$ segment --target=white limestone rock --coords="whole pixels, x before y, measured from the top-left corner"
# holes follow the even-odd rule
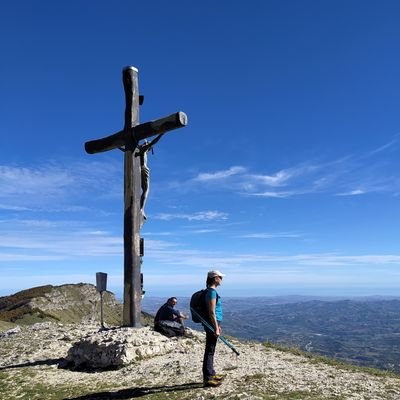
[[[4,332],[0,332],[0,337],[6,337],[21,332],[21,327],[19,326],[17,326]]]
[[[109,369],[122,367],[143,359],[165,354],[171,352],[176,346],[176,341],[168,338],[158,333],[153,331],[149,327],[139,328],[128,328],[124,327],[105,330],[86,336],[72,346],[69,350],[66,359],[66,363],[71,367],[77,369]]]

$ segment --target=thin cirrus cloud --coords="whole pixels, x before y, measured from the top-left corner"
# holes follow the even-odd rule
[[[47,205],[52,204],[52,211],[56,204],[59,211],[83,211],[83,206],[74,204],[78,198],[93,194],[98,197],[115,196],[119,195],[122,190],[121,178],[116,172],[117,166],[113,161],[101,162],[94,161],[88,162],[76,161],[72,162],[64,161],[56,161],[33,167],[28,167],[0,165],[0,209],[11,211],[37,211],[50,210]],[[55,203],[55,199],[63,204]]]
[[[232,272],[241,270],[252,271],[267,271],[270,267],[277,268],[316,268],[322,272],[321,268],[328,268],[333,267],[344,268],[363,267],[380,268],[385,266],[400,267],[400,254],[351,254],[329,253],[300,253],[294,254],[268,253],[250,254],[250,253],[215,251],[199,250],[191,248],[182,248],[178,245],[171,243],[168,245],[163,242],[149,242],[148,260],[153,262],[165,265],[178,266],[189,268],[202,268],[206,265],[212,265],[218,268],[229,268]]]
[[[241,195],[250,196],[276,198],[286,198],[296,196],[314,194],[326,194],[338,196],[357,196],[369,193],[383,193],[398,194],[400,190],[400,178],[396,172],[398,168],[398,159],[395,155],[398,149],[398,142],[397,138],[373,150],[360,154],[347,155],[330,161],[317,163],[309,161],[268,174],[254,173],[249,172],[249,169],[242,166],[234,166],[227,169],[213,172],[200,173],[189,182],[193,184],[207,184],[207,188],[215,188],[233,191]]]
[[[64,233],[56,233],[51,231],[41,232],[34,231],[16,232],[5,234],[0,234],[0,262],[21,261],[40,261],[69,260],[82,257],[86,259],[94,257],[120,257],[123,251],[122,238],[108,234],[93,233],[83,230],[75,230]]]
[[[288,181],[295,175],[295,171],[290,169],[286,170],[281,170],[273,175],[262,175],[252,174],[254,175],[248,174],[244,177],[250,181],[248,182],[255,184],[264,185],[268,187],[276,187],[285,186]]]
[[[265,197],[283,198],[292,196],[301,193],[296,181],[310,171],[314,171],[318,167],[309,165],[301,165],[296,168],[283,169],[271,174],[249,173],[245,167],[237,166],[224,170],[217,171],[212,173],[201,173],[191,180],[191,184],[207,184],[207,186],[237,192],[238,194]],[[302,187],[301,192],[305,192]]]
[[[361,195],[366,193],[366,191],[364,190],[359,189],[355,189],[348,192],[338,193],[335,195],[340,196],[356,196]]]
[[[43,191],[48,195],[55,195],[72,183],[73,179],[71,175],[67,170],[54,167],[31,168],[6,166],[0,166],[0,197],[5,198],[27,195],[30,196],[37,194]]]
[[[0,210],[13,211],[32,211],[32,209],[27,207],[21,206],[17,206],[10,203],[9,204],[3,203],[1,204],[0,205]]]
[[[276,233],[257,233],[247,234],[239,236],[240,238],[255,239],[266,239],[285,238],[290,238],[288,239],[295,238],[299,238],[303,237],[303,235],[299,233],[293,232],[280,232]]]
[[[220,185],[226,184],[230,186],[238,187],[251,188],[261,185],[272,187],[284,186],[286,182],[290,179],[293,174],[293,171],[287,170],[282,170],[272,175],[252,174],[248,173],[246,168],[242,166],[234,166],[227,169],[214,172],[200,173],[192,179],[192,182],[207,183],[214,183]]]
[[[199,173],[193,180],[193,181],[198,182],[215,182],[223,180],[225,180],[231,177],[239,174],[243,174],[246,170],[247,169],[241,166],[234,166],[226,170],[223,170],[212,173]]]
[[[225,220],[228,218],[228,214],[223,212],[215,211],[200,211],[202,212],[190,213],[162,213],[158,214],[153,217],[155,219],[168,221],[176,219],[182,219],[190,221],[206,221]]]
[[[123,252],[123,248],[122,237],[106,231],[98,229],[92,229],[91,224],[80,221],[66,220],[28,219],[2,219],[0,222],[0,262],[9,261],[44,260],[83,258],[87,258],[99,256],[120,256]]]
[[[357,267],[368,268],[372,271],[388,268],[392,271],[400,266],[400,254],[350,254],[328,253],[298,253],[290,254],[263,252],[256,254],[246,253],[239,250],[233,251],[198,249],[179,242],[146,238],[146,263],[157,269],[158,264],[176,269],[178,280],[181,272],[189,275],[203,273],[205,266],[213,265],[217,269],[228,270],[231,281],[240,280],[246,270],[246,276],[253,275],[256,283],[264,276],[266,282],[271,282],[271,273],[283,275],[282,282],[287,283],[291,276],[297,283],[297,278],[309,274],[305,280],[309,283],[313,276],[321,276],[337,269],[349,271]],[[45,262],[61,262],[67,260],[85,260],[85,262],[100,262],[106,258],[120,262],[123,252],[122,238],[107,231],[90,229],[90,227],[69,221],[58,223],[53,221],[31,220],[21,221],[17,225],[11,221],[0,221],[7,226],[14,225],[14,230],[0,235],[0,261],[8,266],[22,262],[30,262],[39,265]],[[276,237],[288,238],[302,236],[297,232],[286,232],[270,233],[266,232],[246,235],[250,238],[266,239]],[[54,283],[58,279],[55,273],[37,284]],[[64,280],[70,283],[72,278],[68,275]],[[152,274],[153,269],[147,273]]]

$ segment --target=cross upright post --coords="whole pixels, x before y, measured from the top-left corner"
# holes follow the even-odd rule
[[[125,144],[124,161],[124,295],[123,318],[123,326],[141,327],[140,317],[141,311],[140,258],[140,203],[135,200],[135,195],[139,194],[141,188],[140,165],[140,159],[134,155],[136,148],[136,143],[132,140]],[[126,104],[124,129],[126,137],[130,137],[129,133],[132,128],[139,124],[139,104],[138,81],[138,70],[133,67],[128,67],[123,70],[123,82],[125,93],[125,100]]]
[[[138,91],[138,71],[135,67],[129,66],[123,69],[123,83],[125,94],[125,108],[124,129],[116,133],[101,139],[93,140],[85,143],[85,149],[87,153],[92,154],[118,148],[124,151],[124,278],[123,326],[140,327],[142,289],[141,284],[141,272],[140,229],[144,221],[144,213],[141,207],[142,173],[142,168],[147,168],[141,161],[145,155],[141,154],[141,150],[147,146],[139,146],[140,140],[186,126],[188,118],[184,112],[178,112],[157,120],[147,122],[139,125],[139,104],[142,104],[143,98]],[[150,142],[150,145],[157,142],[161,136]]]

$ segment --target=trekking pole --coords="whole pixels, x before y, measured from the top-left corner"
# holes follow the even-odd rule
[[[214,333],[215,333],[215,331],[213,327],[206,321],[202,317],[197,311],[192,308],[191,309],[192,313],[194,313],[200,320],[203,325]],[[218,338],[219,339],[226,345],[238,356],[241,355],[227,339],[221,335],[219,335]]]

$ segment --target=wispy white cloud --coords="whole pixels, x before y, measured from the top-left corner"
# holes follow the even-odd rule
[[[47,192],[50,196],[55,194],[62,190],[71,183],[73,179],[66,169],[63,170],[55,167],[49,168],[40,167],[40,168],[13,167],[2,165],[4,166],[0,166],[0,192],[2,197],[8,197],[18,195],[24,195],[31,196],[39,192],[43,191]]]
[[[303,235],[299,233],[293,232],[279,232],[277,233],[255,233],[240,235],[239,237],[243,238],[256,239],[265,239],[284,238],[298,238],[303,237]]]
[[[271,198],[285,198],[303,195],[320,194],[346,196],[365,195],[369,193],[388,193],[394,195],[400,193],[400,177],[398,173],[399,165],[398,145],[398,137],[373,150],[358,154],[347,155],[330,161],[319,162],[310,160],[290,167],[266,173],[251,172],[249,168],[236,166],[223,170],[213,172],[201,173],[191,180],[181,184],[190,188],[195,184],[199,185],[207,183],[201,190],[223,190],[237,193],[241,195]],[[388,157],[389,151],[393,157]]]
[[[119,195],[123,188],[121,184],[122,176],[117,170],[115,162],[110,161],[104,162],[90,161],[86,162],[78,161],[70,162],[62,161],[52,161],[36,166],[0,165],[0,209],[11,211],[67,211],[71,212],[84,210],[86,207],[76,203],[78,199],[84,196],[97,194],[96,197],[115,196],[116,191]]]
[[[202,212],[190,213],[161,213],[154,216],[153,218],[167,221],[175,219],[182,219],[190,221],[206,221],[221,220],[225,220],[228,218],[228,214],[223,212],[215,211],[200,211]]]
[[[297,176],[306,168],[312,168],[303,165],[296,168],[285,169],[274,172],[270,174],[254,173],[249,172],[248,169],[242,166],[234,166],[228,169],[211,172],[200,173],[195,177],[188,181],[177,183],[175,187],[186,191],[194,189],[199,185],[206,185],[206,190],[222,190],[233,191],[243,195],[247,195],[252,194],[267,197],[286,197],[293,194],[286,190],[276,190],[276,188],[282,188],[290,185],[290,181]]]
[[[41,261],[68,260],[80,258],[86,259],[86,258],[102,256],[121,256],[123,253],[123,241],[122,237],[114,235],[108,232],[99,230],[95,230],[85,227],[85,223],[78,221],[27,220],[2,220],[0,223],[0,262],[19,261]]]
[[[175,232],[167,231],[161,231],[159,232],[145,232],[143,235],[146,237],[157,236],[155,237],[164,236],[171,236],[175,234]]]
[[[332,254],[317,253],[313,254],[280,255],[271,255],[265,254],[254,255],[250,254],[240,255],[236,258],[236,261],[240,261],[240,264],[246,263],[267,264],[274,264],[278,263],[288,265],[306,266],[311,267],[319,267],[338,266],[351,268],[351,267],[363,265],[368,266],[372,265],[377,267],[390,264],[395,265],[400,265],[400,255],[393,254],[385,255],[387,254],[379,255],[370,254],[362,255],[348,255]],[[232,261],[229,257],[228,262]]]
[[[58,226],[60,224],[56,221],[51,220],[27,219],[23,219],[18,221],[18,224],[25,227],[30,228],[28,227],[35,228],[46,229],[50,228],[54,228]]]
[[[182,277],[186,276],[186,281],[194,284],[204,277],[207,270],[211,268],[220,269],[227,273],[232,285],[243,283],[246,278],[249,285],[276,282],[282,284],[301,282],[309,284],[325,281],[331,285],[348,279],[348,274],[353,273],[358,276],[361,267],[364,271],[378,271],[383,268],[394,267],[397,271],[400,266],[400,254],[351,254],[329,253],[296,253],[290,254],[266,252],[244,252],[237,250],[216,251],[193,248],[185,242],[162,240],[155,240],[150,237],[146,239],[146,255],[145,259],[146,273],[146,284],[158,284],[157,276],[164,276],[163,270],[168,270],[168,276],[177,286]],[[122,238],[104,231],[81,227],[63,233],[61,226],[49,228],[40,234],[40,224],[29,224],[23,237],[18,229],[10,234],[0,234],[0,263],[6,265],[28,263],[31,272],[27,274],[33,279],[27,281],[26,287],[31,287],[36,281],[40,284],[71,283],[77,270],[72,270],[70,275],[64,270],[59,277],[55,271],[51,276],[42,266],[43,262],[51,262],[55,265],[62,262],[83,263],[91,263],[97,266],[107,258],[108,263],[120,266],[123,252]],[[300,237],[301,233],[293,232],[283,232],[279,233],[259,233],[243,235],[253,239],[290,238]],[[6,288],[15,283],[11,277],[12,271],[3,277],[0,286]],[[86,272],[92,269],[83,268],[82,281],[94,278]],[[122,284],[121,271],[117,270],[120,281],[113,278],[118,284]],[[32,274],[32,269],[34,265],[38,266],[35,274]]]
[[[366,155],[367,157],[372,156],[379,153],[388,151],[389,150],[395,149],[398,144],[400,136],[400,134],[397,134],[393,139],[382,145],[374,149],[373,149]]]
[[[272,175],[268,175],[248,174],[244,175],[244,178],[247,179],[250,184],[255,183],[269,187],[275,187],[284,186],[293,176],[293,171],[287,170],[281,170]]]
[[[262,192],[254,192],[256,193],[250,192],[247,193],[243,192],[242,194],[244,195],[258,197],[277,198],[285,198],[300,194],[299,192],[293,191],[266,191]]]
[[[200,229],[196,230],[192,230],[185,233],[200,234],[206,234],[211,233],[220,232],[220,229]]]
[[[34,262],[51,261],[55,261],[53,262],[64,260],[65,258],[59,255],[43,254],[25,254],[18,252],[3,252],[3,250],[0,254],[0,263],[3,262]]]
[[[32,210],[27,207],[18,206],[11,204],[0,204],[0,210],[15,211],[29,211]]]
[[[335,195],[340,196],[355,196],[364,194],[368,193],[364,190],[360,189],[356,189],[348,192],[338,193]]]
[[[299,253],[291,254],[262,252],[246,253],[238,251],[208,251],[203,249],[199,250],[190,248],[183,244],[160,241],[148,241],[146,243],[147,250],[146,255],[148,261],[152,264],[171,265],[198,268],[202,269],[211,266],[218,268],[226,268],[232,271],[240,270],[248,272],[263,271],[270,268],[309,268],[323,272],[324,268],[334,267],[338,267],[346,269],[357,267],[368,267],[379,268],[383,266],[400,266],[400,254],[351,254],[329,253]],[[280,235],[284,238],[293,238],[300,237],[301,234],[288,232]],[[267,238],[268,233],[263,236],[260,235],[260,239]]]
[[[201,173],[196,176],[193,180],[199,182],[204,182],[217,181],[226,180],[226,179],[239,174],[243,174],[246,170],[244,167],[240,166],[234,166],[226,170],[218,171],[211,173]]]
[[[201,235],[221,232],[221,228],[211,228],[195,229],[189,228],[185,229],[179,229],[175,230],[172,232],[146,232],[142,233],[143,238],[162,237],[174,237],[176,238],[187,237],[190,235]]]

